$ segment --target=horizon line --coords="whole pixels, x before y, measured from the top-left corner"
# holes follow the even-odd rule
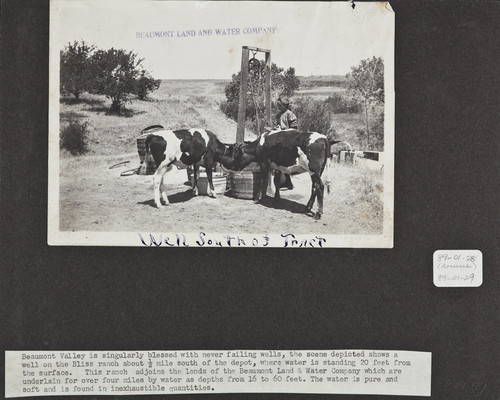
[[[156,79],[163,80],[219,80],[223,81],[232,80],[232,77],[228,78],[158,78]],[[296,75],[297,78],[302,78],[321,77],[344,77],[348,74],[320,74],[318,75]]]

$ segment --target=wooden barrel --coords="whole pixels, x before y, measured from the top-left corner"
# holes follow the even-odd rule
[[[261,180],[261,174],[260,169],[257,164],[253,163],[240,172],[231,172],[228,178],[232,196],[241,199],[249,199],[251,200],[255,198],[257,194]],[[268,187],[267,194],[271,186],[272,178],[269,172],[268,181]]]
[[[140,159],[141,164],[143,163],[146,157],[147,152],[146,151],[146,138],[145,136],[141,136],[136,139],[137,143],[138,152]]]
[[[254,199],[257,194],[260,182],[261,172],[243,171],[240,172],[233,173],[230,181],[231,187],[231,195],[237,198],[242,199]]]

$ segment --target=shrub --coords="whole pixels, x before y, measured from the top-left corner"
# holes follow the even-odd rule
[[[158,89],[160,86],[161,80],[156,80],[151,76],[146,72],[148,71],[143,70],[140,77],[137,80],[135,84],[135,92],[140,100],[144,100],[148,94]]]
[[[329,97],[324,101],[332,107],[332,112],[338,114],[348,114],[359,113],[363,111],[362,105],[355,98],[351,96],[349,97],[345,95],[339,93],[335,93]]]
[[[332,123],[332,111],[330,106],[325,101],[312,99],[307,97],[301,97],[293,101],[293,111],[296,115],[298,119],[299,130],[304,131],[313,131],[326,134],[330,131]]]
[[[73,155],[79,155],[83,154],[88,151],[88,122],[84,122],[82,123],[75,119],[70,119],[69,124],[61,130],[60,139],[60,147],[68,151]]]
[[[220,104],[220,110],[228,117],[234,120],[237,120],[238,108],[239,107],[238,102],[234,101],[222,101]],[[248,115],[248,110],[247,113]]]

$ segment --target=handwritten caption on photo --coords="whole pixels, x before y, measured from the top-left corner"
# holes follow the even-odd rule
[[[178,351],[6,351],[6,397],[69,395],[181,394],[206,393],[338,393],[429,396],[431,379],[431,353],[423,352],[375,350],[212,350]]]
[[[226,28],[208,28],[198,29],[176,30],[145,31],[136,31],[136,39],[158,39],[179,38],[202,37],[220,37],[244,35],[249,35],[272,34],[276,33],[278,27],[245,27],[241,28],[237,27],[230,27]]]
[[[175,234],[145,234],[137,233],[141,244],[148,247],[247,247],[272,247],[295,248],[323,248],[327,242],[327,238],[316,235],[297,235],[290,233],[275,235],[270,235],[266,234],[260,235],[251,235],[243,234],[239,235],[225,234],[225,235],[201,232],[197,235]]]

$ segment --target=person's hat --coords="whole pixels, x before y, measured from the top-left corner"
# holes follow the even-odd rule
[[[288,106],[289,106],[290,102],[288,98],[284,97],[279,97],[278,100],[279,103],[280,101],[283,105]]]

